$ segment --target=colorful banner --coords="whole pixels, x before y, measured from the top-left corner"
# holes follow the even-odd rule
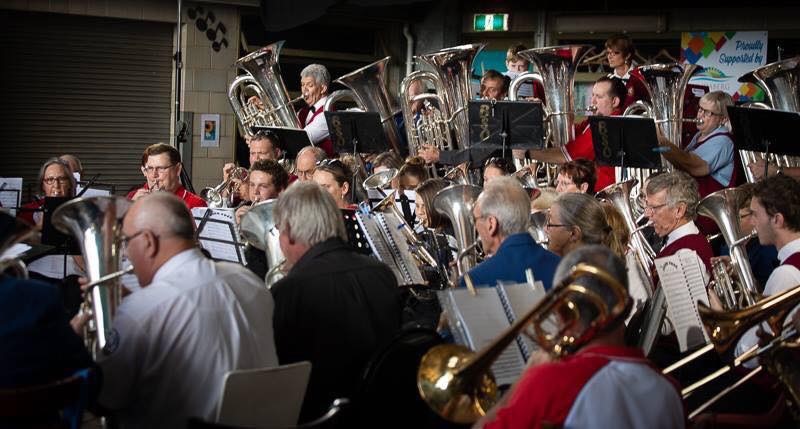
[[[699,72],[691,79],[690,83],[709,86],[713,90],[721,90],[730,93],[735,101],[764,101],[764,91],[756,85],[749,83],[739,83],[737,79],[748,72],[766,64],[768,31],[736,31],[731,32],[682,32],[681,47],[681,59],[683,63],[702,65],[703,70]]]

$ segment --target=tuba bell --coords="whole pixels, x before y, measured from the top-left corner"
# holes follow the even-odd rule
[[[265,277],[265,284],[269,288],[284,276],[285,259],[280,247],[279,235],[273,215],[273,207],[277,200],[273,199],[257,203],[243,215],[239,225],[240,234],[244,241],[257,249],[264,251],[266,256],[268,271]]]
[[[731,263],[739,279],[740,288],[734,288],[722,287],[722,293],[721,298],[735,302],[739,301],[735,297],[739,297],[746,307],[755,304],[755,297],[758,296],[757,282],[752,272],[747,253],[744,245],[751,235],[742,231],[739,222],[737,196],[738,191],[735,187],[718,191],[708,195],[699,202],[697,209],[698,214],[711,218],[717,224],[724,239],[730,250]],[[726,275],[726,269],[718,273],[719,282],[734,285]],[[739,309],[741,305],[736,305],[728,309]]]
[[[376,190],[384,199],[388,196],[385,190],[390,183],[397,177],[399,169],[394,168],[388,168],[388,169],[372,174],[363,181],[362,186],[366,191]]]
[[[456,423],[473,423],[486,413],[497,401],[497,386],[489,368],[500,355],[528,325],[529,336],[544,350],[557,357],[568,353],[584,344],[620,317],[627,308],[630,299],[624,286],[605,271],[591,265],[581,263],[572,268],[572,272],[525,315],[521,317],[487,347],[476,353],[462,346],[450,344],[435,346],[422,357],[417,376],[417,385],[421,396],[430,407],[443,418]],[[586,283],[585,277],[597,279],[591,286]]]
[[[458,255],[456,260],[457,278],[462,276],[478,263],[477,252],[473,251],[479,242],[476,234],[474,217],[472,212],[476,201],[481,191],[481,187],[465,184],[455,184],[447,187],[438,192],[433,199],[433,208],[442,215],[449,219],[453,228],[458,250]]]
[[[85,263],[86,276],[95,285],[86,296],[86,305],[91,309],[94,332],[94,338],[87,336],[87,342],[92,343],[90,349],[95,353],[101,351],[105,353],[109,350],[109,345],[114,346],[113,342],[119,340],[111,332],[112,321],[121,300],[121,286],[118,277],[131,269],[119,271],[122,246],[122,220],[132,203],[123,197],[113,196],[98,196],[89,198],[77,198],[62,205],[55,210],[52,216],[53,225],[60,231],[73,237],[80,245]]]
[[[236,77],[229,87],[228,94],[229,101],[240,124],[248,135],[251,127],[256,125],[285,127],[298,129],[302,128],[292,105],[293,100],[289,99],[288,92],[283,82],[278,61],[280,52],[284,41],[279,41],[251,53],[237,60],[234,65],[248,73],[242,77]],[[263,105],[263,110],[250,108],[242,105],[242,97],[238,94],[245,88],[252,88]]]

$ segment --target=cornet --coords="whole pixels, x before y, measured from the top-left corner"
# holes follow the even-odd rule
[[[246,181],[249,175],[248,170],[242,167],[236,167],[229,175],[229,177],[214,188],[209,187],[205,188],[201,191],[199,196],[206,201],[209,208],[226,208],[232,206],[232,202],[241,182]],[[223,191],[228,193],[227,200],[223,195]]]

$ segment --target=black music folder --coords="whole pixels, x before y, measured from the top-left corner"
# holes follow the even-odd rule
[[[380,115],[376,112],[343,111],[325,112],[328,128],[335,152],[364,153],[381,153],[388,150],[389,146],[381,124]]]
[[[616,117],[604,116],[589,116],[596,162],[600,165],[626,168],[630,167],[634,168],[653,169],[661,168],[661,158],[654,120],[649,118]]]
[[[57,254],[78,255],[82,253],[78,242],[69,234],[65,234],[55,228],[52,222],[52,215],[58,207],[71,200],[73,197],[46,197],[43,207],[42,237],[41,242],[42,244],[54,246],[58,248]]]
[[[469,131],[471,147],[491,146],[501,149],[541,149],[544,145],[544,130],[543,121],[544,115],[541,102],[477,100],[469,102],[468,109]]]
[[[743,150],[772,153],[783,155],[800,156],[800,148],[796,143],[797,137],[796,133],[800,126],[800,114],[793,112],[775,110],[729,106],[728,110],[729,118],[735,138],[734,143],[735,150]]]
[[[313,145],[307,133],[304,129],[299,129],[283,127],[254,126],[250,128],[254,134],[260,131],[271,134],[277,141],[278,147],[285,153],[285,157],[289,159],[294,159],[302,148]]]

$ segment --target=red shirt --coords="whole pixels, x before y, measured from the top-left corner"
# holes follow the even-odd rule
[[[565,145],[565,149],[570,161],[579,158],[584,158],[593,161],[595,160],[595,153],[593,144],[591,128],[588,121],[585,121],[576,126],[576,138]],[[596,165],[597,179],[594,191],[598,192],[608,186],[616,182],[615,168],[611,166],[604,166]]]
[[[196,207],[207,207],[206,202],[201,198],[195,194],[188,191],[180,184],[173,193],[177,196],[183,200],[186,205],[190,210]],[[143,186],[135,189],[128,193],[127,198],[131,201],[138,190],[142,189],[148,189],[147,183]]]

